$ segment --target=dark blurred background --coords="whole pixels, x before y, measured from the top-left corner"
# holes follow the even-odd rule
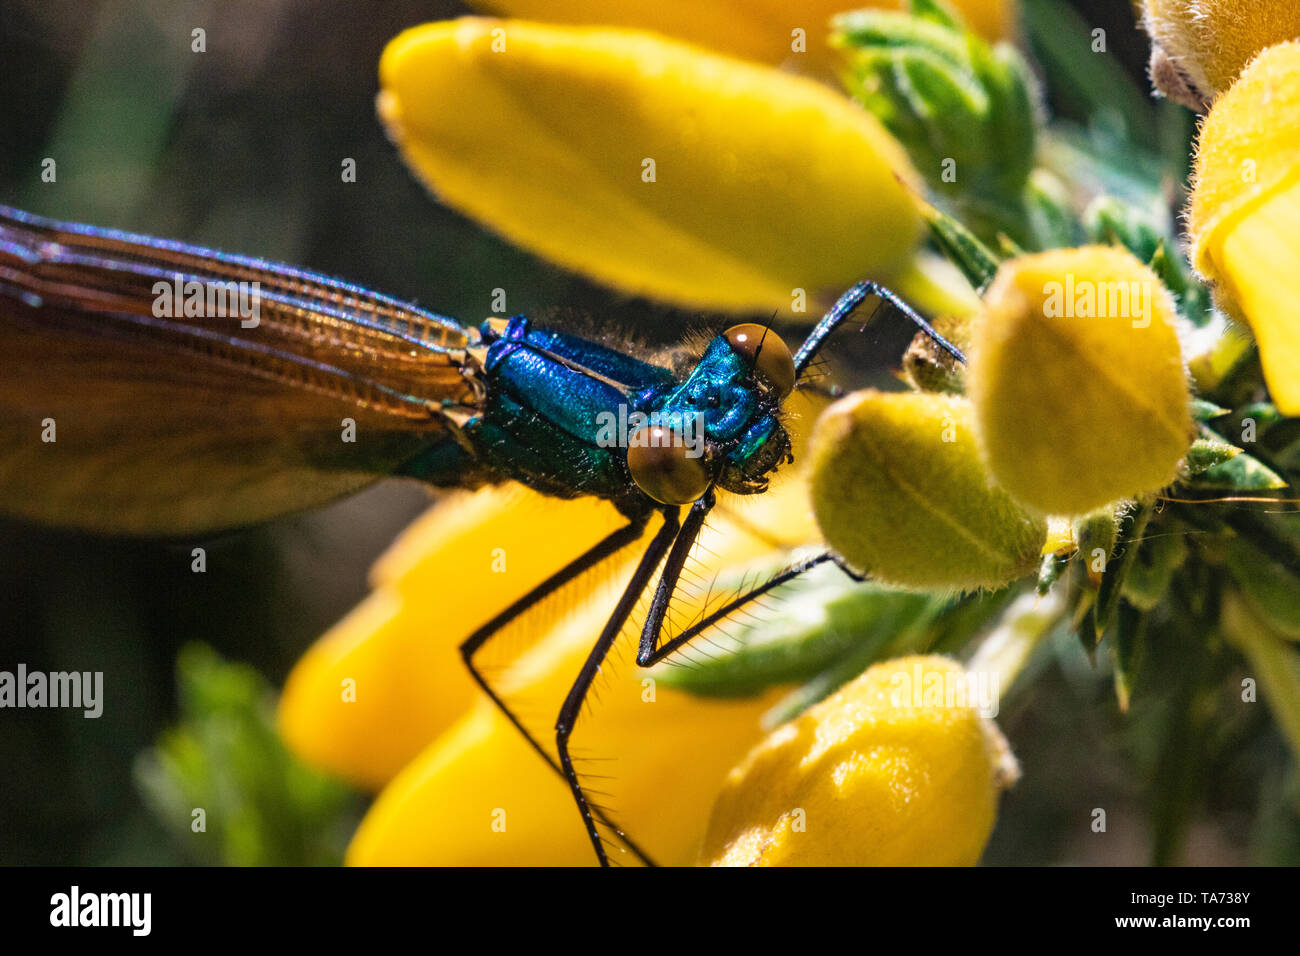
[[[560,306],[584,309],[606,321],[670,332],[697,318],[621,297],[538,261],[435,204],[405,170],[373,115],[377,61],[384,44],[405,27],[466,12],[459,4],[434,0],[347,2],[340,0],[6,0],[0,7],[0,201],[49,216],[138,231],[295,263],[345,277],[469,321],[488,314],[492,288],[506,287],[511,312]],[[429,498],[419,487],[383,486],[309,516],[296,517],[209,542],[207,574],[190,573],[189,545],[102,539],[0,522],[0,669],[105,671],[108,705],[98,721],[54,709],[0,713],[0,863],[163,863],[184,861],[132,783],[133,760],[176,718],[175,657],[182,643],[202,640],[229,658],[248,662],[277,686],[305,647],[364,594],[369,564]],[[986,860],[1001,863],[1086,862],[1139,863],[1147,859],[1136,787],[1103,741],[1113,730],[1090,703],[1048,690],[1045,704],[1011,717],[1010,734],[1028,773],[1008,802]],[[1112,827],[1132,828],[1130,838],[1106,842],[1106,857],[1093,857],[1078,822],[1061,819],[1064,789],[1074,786],[1083,767],[1114,808]],[[1126,0],[1075,3],[1089,21],[1106,29],[1109,49],[1142,88],[1147,47]],[[1234,863],[1245,818],[1229,805],[1189,851],[1191,859]],[[57,184],[40,183],[40,162],[46,155],[58,159]],[[195,25],[206,29],[207,53],[190,54],[188,36]],[[1050,91],[1055,109],[1070,115],[1069,88]],[[357,183],[340,182],[340,161],[356,159]]]

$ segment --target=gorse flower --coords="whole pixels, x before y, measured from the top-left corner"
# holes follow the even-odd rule
[[[1155,274],[1125,250],[1102,246],[1039,253],[1010,260],[1001,267],[975,322],[968,373],[980,444],[994,480],[1022,503],[1045,514],[1081,515],[1115,500],[1153,492],[1171,483],[1193,436],[1186,375],[1175,324],[1177,312],[1167,288]]]
[[[790,312],[798,296],[815,303],[869,273],[896,279],[910,262],[924,225],[899,179],[920,182],[904,152],[874,118],[823,84],[641,32],[470,18],[414,28],[390,42],[381,62],[380,115],[410,166],[442,200],[524,247],[623,290],[689,306],[729,311]]]
[[[456,650],[456,644],[492,614],[497,601],[503,608],[543,580],[571,549],[575,556],[619,524],[619,516],[601,502],[582,498],[563,509],[547,507],[533,495],[491,489],[456,497],[429,512],[391,547],[372,572],[373,593],[309,649],[290,675],[281,701],[280,726],[286,739],[299,755],[365,788],[378,789],[469,708],[478,693]]]
[[[1249,323],[1257,341],[1269,388],[1279,409],[1289,415],[1300,414],[1300,319],[1296,305],[1300,291],[1300,242],[1295,231],[1300,209],[1300,142],[1294,121],[1300,108],[1300,43],[1283,43],[1264,52],[1250,65],[1231,89],[1218,100],[1203,124],[1198,145],[1189,226],[1193,241],[1193,263],[1214,284],[1218,303],[1232,316]]]
[[[810,453],[811,494],[815,510],[828,542],[851,563],[878,580],[909,588],[942,589],[998,588],[1036,568],[1046,534],[1045,525],[994,484],[978,457],[970,401],[958,396],[864,391],[841,400],[820,417]]]
[[[980,713],[979,675],[968,674],[956,662],[938,657],[903,657],[878,664],[759,743],[730,774],[712,813],[701,860],[724,866],[817,865],[973,865],[978,860],[995,822],[998,792],[1015,781],[1019,769],[995,723]]]
[[[405,534],[375,568],[376,591],[309,651],[289,678],[278,714],[285,741],[302,758],[368,788],[384,788],[349,848],[348,861],[360,865],[421,864],[590,864],[593,860],[567,788],[490,702],[476,693],[455,648],[472,629],[623,521],[610,505],[583,499],[560,506],[529,491],[490,489],[450,498]],[[651,682],[626,660],[603,693],[599,717],[581,743],[596,753],[618,757],[619,815],[657,857],[665,863],[692,863],[721,777],[761,736],[760,716],[776,701],[771,694],[744,700],[709,700]],[[544,609],[527,621],[523,658],[504,675],[512,695],[539,708],[562,697],[616,596],[612,588],[588,586],[558,622]],[[743,510],[747,524],[721,519],[702,542],[722,567],[741,565],[772,548],[755,526],[793,542],[816,540],[802,482],[792,477]],[[615,583],[630,573],[631,554],[604,573]],[[681,613],[697,613],[687,599]],[[675,772],[689,758],[690,773]]]
[[[775,0],[621,0],[617,3],[584,0],[479,0],[471,5],[486,12],[524,19],[548,20],[556,23],[625,26],[654,31],[736,56],[777,65],[798,60],[801,54],[792,48],[799,46],[818,59],[829,59],[826,25],[832,16],[846,9],[843,0],[809,0],[796,4]],[[954,5],[973,28],[990,40],[1009,38],[1015,30],[1015,3],[1010,0],[956,0]],[[905,6],[905,0],[873,0],[858,5],[896,10]]]

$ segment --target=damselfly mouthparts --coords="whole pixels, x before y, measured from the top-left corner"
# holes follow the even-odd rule
[[[760,494],[792,449],[779,412],[830,335],[870,297],[890,303],[958,360],[962,354],[887,289],[865,281],[844,294],[792,356],[776,333],[758,324],[737,325],[712,340],[694,365],[603,344],[515,317],[473,327],[311,271],[169,241],[54,221],[0,206],[0,433],[3,437],[0,483],[5,508],[39,522],[143,534],[194,532],[245,524],[328,501],[384,476],[412,477],[438,487],[467,487],[514,480],[559,499],[588,495],[606,499],[627,519],[624,525],[470,635],[460,648],[472,675],[541,756],[567,781],[599,860],[609,862],[597,823],[610,827],[630,851],[648,863],[647,854],[586,799],[568,744],[594,678],[640,597],[651,595],[635,660],[643,667],[660,661],[748,603],[819,564],[839,561],[830,551],[786,569],[671,636],[663,626],[688,556],[720,489],[740,494]],[[526,727],[476,666],[477,652],[530,607],[640,539],[654,515],[663,517],[574,681],[555,721],[554,754]],[[363,440],[340,442],[340,421],[352,418]],[[42,429],[57,429],[57,441],[42,441]]]

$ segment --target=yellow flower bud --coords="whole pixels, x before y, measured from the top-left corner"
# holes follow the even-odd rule
[[[1258,343],[1263,370],[1274,401],[1284,414],[1300,415],[1300,240],[1296,225],[1300,220],[1300,141],[1295,128],[1300,109],[1300,42],[1277,45],[1259,56],[1216,103],[1203,124],[1198,147],[1189,222],[1194,266],[1214,284],[1217,302],[1230,315],[1249,324]]]
[[[922,393],[884,393],[870,390],[853,394],[832,405],[817,423],[810,451],[812,498],[817,520],[828,542],[851,564],[884,582],[919,589],[999,587],[1037,568],[1046,533],[1045,522],[1028,514],[1003,491],[993,486],[978,454],[973,431],[973,416],[969,401],[957,396]]]
[[[747,0],[742,4],[731,0],[620,0],[616,4],[603,0],[472,0],[471,6],[501,15],[569,24],[596,24],[647,29],[737,56],[775,64],[798,62],[805,53],[823,61],[827,56],[828,22],[833,15],[858,7],[903,8],[907,0],[878,0],[848,4],[843,0],[807,0],[795,5],[782,0]],[[1014,0],[957,0],[952,4],[970,26],[990,41],[1013,38],[1017,9]]]
[[[994,479],[1022,504],[1045,514],[1080,515],[1117,500],[1156,491],[1172,481],[1193,434],[1186,374],[1175,324],[1176,308],[1164,284],[1130,253],[1115,247],[1096,246],[1023,256],[1003,264],[985,297],[985,308],[975,322],[968,376],[981,448]]]
[[[903,150],[873,117],[825,85],[763,66],[719,56],[654,34],[608,28],[563,28],[521,21],[468,18],[416,27],[393,39],[382,56],[379,113],[410,166],[443,201],[529,250],[623,290],[693,307],[727,311],[782,311],[838,293],[865,275],[887,280],[908,266],[924,227],[913,202],[896,177],[918,182]]]
[[[1198,111],[1206,109],[1214,97],[1228,88],[1254,56],[1271,45],[1300,37],[1300,6],[1293,0],[1144,0],[1143,24],[1152,41],[1151,76],[1156,86],[1170,98]]]
[[[714,806],[701,858],[714,865],[749,866],[790,865],[972,865],[977,862],[994,824],[999,790],[1013,783],[1019,772],[1004,738],[986,714],[995,709],[997,688],[970,676],[956,662],[940,657],[910,657],[882,662],[767,737],[731,773]]]

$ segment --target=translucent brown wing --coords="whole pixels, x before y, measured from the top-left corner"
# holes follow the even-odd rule
[[[113,532],[168,534],[211,530],[245,524],[326,502],[391,473],[413,457],[456,440],[445,408],[475,404],[475,387],[462,369],[471,334],[453,321],[345,283],[295,268],[151,238],[55,222],[0,206],[0,510],[36,521]],[[246,283],[257,305],[256,326],[244,328],[241,315],[158,316],[159,282],[200,290],[214,284]],[[345,418],[356,423],[351,437],[345,429]]]

